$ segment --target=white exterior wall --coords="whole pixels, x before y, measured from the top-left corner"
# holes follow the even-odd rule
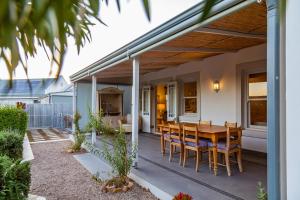
[[[81,121],[80,119],[79,124],[80,128],[84,128],[86,125],[88,121],[89,108],[91,108],[92,88],[92,84],[90,83],[82,83],[78,82],[77,85],[76,105],[77,109],[81,116]],[[116,87],[123,91],[124,91],[123,96],[123,109],[124,113],[122,114],[126,115],[131,113],[131,86],[124,85],[104,84],[97,84],[97,91],[101,90],[105,88],[114,87]],[[98,98],[96,104],[98,105]]]
[[[60,78],[56,81],[58,82],[54,82],[48,86],[49,87],[45,90],[45,94],[47,94],[55,92],[59,92],[63,91],[68,87],[70,86],[68,84],[63,77]]]
[[[299,82],[300,66],[299,68],[300,58],[299,54],[300,50],[300,28],[299,24],[300,14],[299,10],[300,6],[300,0],[287,0],[286,25],[286,83],[286,161],[287,195],[287,199],[292,200],[296,200],[300,199],[300,193],[299,186],[300,174],[299,169],[300,165],[299,148],[298,148],[300,139],[299,128],[300,104]]]
[[[204,61],[192,62],[181,65],[176,68],[171,68],[147,74],[142,77],[142,83],[146,84],[167,81],[176,80],[176,78],[185,74],[198,72],[200,79],[200,98],[199,102],[200,108],[198,111],[199,118],[203,120],[212,120],[213,124],[224,125],[224,121],[236,121],[241,124],[242,109],[241,100],[242,93],[241,88],[241,76],[238,70],[238,66],[243,63],[265,60],[266,58],[266,44],[261,45],[244,49],[236,53],[229,53],[204,59]],[[245,133],[243,139],[244,145],[243,143],[244,148],[266,152],[266,133],[259,131],[253,131],[250,133]],[[215,80],[220,81],[221,90],[217,93],[213,90],[212,85]],[[186,119],[187,117],[181,115],[181,119]]]
[[[17,102],[22,102],[28,104],[33,104],[34,102],[34,100],[38,100],[38,98],[25,98],[19,97],[21,98],[0,98],[0,105],[16,105]]]

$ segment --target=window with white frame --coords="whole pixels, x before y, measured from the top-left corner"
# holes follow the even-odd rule
[[[193,82],[188,82],[184,83],[184,113],[186,114],[190,114],[197,113],[197,82],[195,81]]]
[[[266,72],[263,72],[259,73],[251,73],[247,75],[247,110],[247,127],[250,128],[265,128],[267,125],[267,76]]]

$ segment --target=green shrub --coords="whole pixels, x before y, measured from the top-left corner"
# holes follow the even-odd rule
[[[2,106],[4,107],[0,107],[0,131],[3,130],[15,130],[19,132],[24,135],[27,128],[27,113],[23,110],[15,107],[9,106]]]
[[[81,132],[79,128],[79,121],[81,118],[81,117],[80,113],[76,112],[74,116],[75,131],[74,138],[74,143],[71,147],[71,152],[77,152],[81,150],[81,146],[82,144],[85,140],[85,135],[82,133]]]
[[[22,158],[23,144],[23,136],[17,133],[15,132],[17,131],[0,131],[0,155],[6,155],[13,159],[20,159]]]
[[[102,135],[100,134],[107,135],[113,135],[116,133],[115,129],[111,127],[109,123],[104,121],[103,116],[104,118],[103,113],[101,109],[100,112],[96,113],[92,113],[90,109],[89,110],[89,120],[85,128],[86,133],[87,132],[91,132],[94,130],[95,130],[97,135]]]
[[[29,192],[30,184],[30,163],[28,162],[22,162],[19,160],[15,161],[11,159],[7,156],[0,156],[0,200],[22,200],[27,198]]]
[[[111,167],[112,167],[113,171],[113,172],[118,176],[113,179],[119,178],[118,179],[124,182],[125,182],[127,177],[130,172],[133,162],[136,156],[136,147],[134,144],[132,148],[133,148],[132,153],[128,154],[128,145],[126,140],[126,136],[123,130],[121,129],[114,135],[113,139],[112,148],[111,150],[105,142],[104,144],[104,148],[102,154],[105,160],[107,160]]]

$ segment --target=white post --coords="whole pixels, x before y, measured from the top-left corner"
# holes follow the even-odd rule
[[[133,70],[132,89],[132,145],[134,145],[136,149],[136,157],[133,163],[133,167],[135,167],[136,169],[138,162],[138,142],[139,122],[139,60],[138,58],[134,58],[133,61]]]
[[[72,128],[72,132],[75,133],[75,127],[74,118],[77,111],[77,82],[76,82],[74,83],[73,84],[73,106],[72,104],[73,108],[73,119]]]
[[[97,79],[94,74],[92,77],[92,105],[91,112],[94,114],[96,114],[96,99],[97,83]],[[92,133],[92,144],[95,144],[96,140],[96,130],[93,130]]]

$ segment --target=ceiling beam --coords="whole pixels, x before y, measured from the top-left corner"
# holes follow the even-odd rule
[[[174,65],[176,65],[187,62],[194,61],[200,61],[203,59],[201,58],[195,58],[197,59],[193,58],[194,59],[186,58],[179,58],[175,56],[174,57],[162,58],[148,57],[144,57],[140,58],[140,62],[143,64],[148,63],[168,63],[177,62],[179,63]]]
[[[209,28],[201,28],[197,29],[193,32],[204,33],[215,34],[220,35],[236,37],[248,38],[257,39],[266,39],[266,35],[260,34],[246,33],[233,31],[217,29]]]
[[[214,53],[223,53],[236,52],[236,50],[224,49],[211,48],[199,47],[194,48],[180,47],[162,46],[161,46],[151,50],[149,51],[166,52],[179,52],[177,53],[184,52],[197,52]]]

